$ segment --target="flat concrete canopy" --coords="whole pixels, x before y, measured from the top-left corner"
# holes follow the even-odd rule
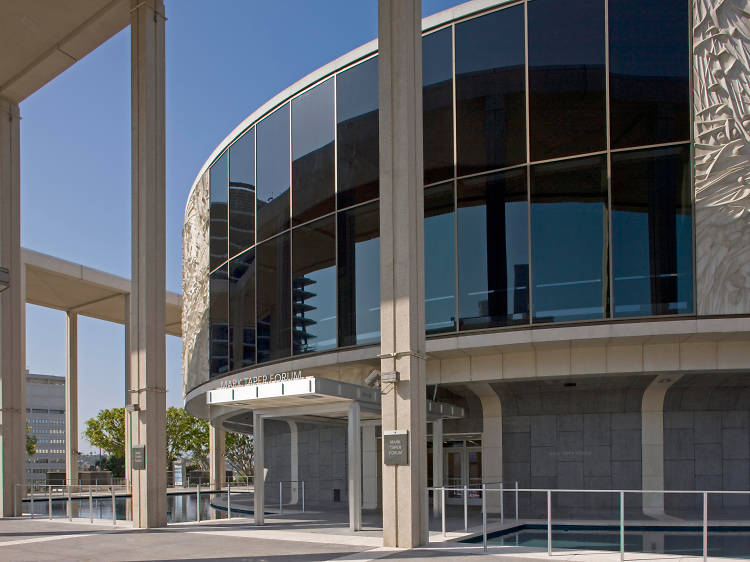
[[[0,96],[19,103],[124,28],[130,24],[130,1],[124,0],[3,0],[2,13],[0,20]]]
[[[75,312],[82,315],[121,324],[126,324],[125,300],[131,290],[131,280],[28,249],[22,249],[22,261],[26,266],[26,302],[32,304],[65,311]],[[167,291],[165,307],[165,330],[168,335],[181,337],[181,295]]]

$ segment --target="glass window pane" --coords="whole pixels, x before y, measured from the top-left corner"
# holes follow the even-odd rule
[[[458,175],[465,175],[525,162],[525,77],[524,14],[523,5],[517,5],[457,24],[455,28]]]
[[[425,189],[424,198],[424,235],[425,299],[425,325],[427,334],[456,330],[455,257],[455,210],[453,181]]]
[[[542,160],[568,155],[604,150],[606,145],[605,86],[605,33],[604,0],[533,0],[528,3],[530,149],[532,160]]]
[[[380,342],[380,307],[379,218],[378,203],[373,203],[338,213],[338,290],[339,346],[346,346]]]
[[[280,235],[256,247],[257,255],[257,361],[259,363],[289,356],[291,344],[290,336],[291,322],[291,293],[289,232]]]
[[[230,336],[230,371],[255,364],[256,337],[255,300],[255,250],[248,250],[229,262],[229,294]]]
[[[209,173],[210,215],[210,270],[214,269],[226,261],[228,248],[227,231],[227,208],[228,186],[227,153],[225,152],[211,167]]]
[[[335,211],[334,190],[334,101],[333,78],[294,98],[292,105],[292,179],[293,187],[292,200],[294,224],[299,224],[328,213]]]
[[[459,181],[457,194],[458,212],[459,314],[460,318],[459,328],[463,330],[483,328],[528,322],[528,206],[525,168],[521,168],[485,176],[475,177]]]
[[[606,166],[604,157],[590,157],[535,166],[531,167],[531,238],[534,322],[569,321],[604,317],[608,290],[608,264],[605,240],[608,218],[607,207]]]
[[[452,177],[454,172],[453,161],[453,119],[452,44],[451,27],[425,36],[422,43],[423,73],[423,137],[424,183],[429,184]]]
[[[337,115],[338,185],[338,207],[342,208],[378,197],[379,182],[378,95],[378,79],[377,56],[336,75],[337,95],[336,99]]]
[[[230,148],[229,201],[229,237],[230,257],[254,245],[255,215],[255,149],[254,128],[242,135]]]
[[[614,317],[687,313],[693,312],[692,216],[690,190],[690,152],[688,145],[675,147],[612,154],[612,200]]]
[[[294,354],[325,350],[335,348],[337,344],[336,315],[336,235],[335,216],[330,216],[293,230],[292,237],[293,258],[292,285],[294,340]]]
[[[227,269],[226,264],[212,273],[209,278],[209,329],[210,347],[209,351],[210,359],[209,373],[210,371],[210,378],[225,373],[229,370],[229,348],[228,343],[229,339],[228,320],[228,292]]]
[[[610,103],[611,146],[615,148],[671,142],[690,139],[690,87],[689,82],[690,64],[689,27],[690,5],[683,0],[609,0]]]
[[[262,240],[289,228],[289,188],[290,184],[289,109],[288,103],[260,122],[257,127],[257,239]]]

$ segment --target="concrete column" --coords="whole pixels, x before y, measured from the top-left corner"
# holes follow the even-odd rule
[[[211,489],[219,490],[226,485],[226,433],[222,428],[211,423],[209,427],[209,449],[210,465],[209,469],[210,475],[210,485]]]
[[[287,421],[290,431],[290,481],[291,497],[290,504],[297,504],[299,501],[299,452],[298,448],[299,442],[298,430],[297,423],[293,421]]]
[[[422,129],[421,0],[379,0],[378,23],[379,53],[379,123],[381,295],[381,372],[386,380],[381,386],[383,431],[408,430],[408,465],[383,466],[383,538],[385,546],[410,548],[427,542],[426,485],[426,422],[424,294],[424,231]],[[399,382],[387,382],[387,373],[398,372]]]
[[[254,521],[256,525],[264,525],[264,479],[265,473],[264,458],[263,417],[258,414],[253,414],[253,436],[254,448],[253,464],[254,516]]]
[[[362,488],[362,452],[360,432],[360,406],[358,402],[353,401],[350,406],[348,414],[348,460],[347,464],[348,476],[348,492],[349,526],[351,531],[357,531],[361,530]]]
[[[18,104],[0,97],[0,266],[9,269],[9,287],[0,293],[0,518],[21,514],[20,489],[14,502],[14,491],[24,480],[25,438],[25,295],[20,242],[20,118]]]
[[[473,383],[469,388],[480,398],[483,414],[482,455],[482,481],[492,488],[499,488],[499,484],[503,479],[502,428],[502,411],[500,398],[488,383]],[[487,510],[499,513],[500,509],[500,493],[490,493],[487,497]]]
[[[664,437],[663,414],[664,399],[668,389],[681,378],[682,374],[677,375],[657,376],[649,385],[644,392],[642,403],[642,490],[664,490]],[[656,517],[664,516],[664,493],[643,494],[643,510],[645,514]]]
[[[376,426],[371,424],[362,426],[362,507],[365,509],[376,509],[378,506],[378,480],[377,443]]]
[[[137,396],[134,391],[134,387],[131,375],[130,362],[130,326],[131,310],[130,305],[131,301],[129,293],[124,296],[123,308],[124,306],[124,364],[125,404],[126,411],[125,416],[125,452],[124,474],[127,486],[132,486],[132,475],[131,452],[130,447],[132,443],[132,423],[136,417],[128,412],[129,407],[134,403]],[[129,516],[132,518],[132,511]],[[167,468],[171,470],[172,466]],[[132,501],[130,506],[132,509]]]
[[[145,470],[133,470],[133,526],[141,528],[166,526],[166,467],[165,286],[165,178],[164,9],[163,0],[131,0],[132,198],[132,274],[130,336],[131,375],[135,391],[134,404],[138,409],[131,413],[131,443],[145,446]]]
[[[69,485],[78,485],[78,350],[77,321],[78,315],[74,312],[67,311],[66,316],[66,368],[65,391],[65,456],[66,480]]]
[[[443,448],[443,419],[432,421],[432,454],[433,476],[433,487],[442,487],[444,483],[444,470],[443,463],[444,459]],[[440,492],[433,492],[433,513],[436,515],[440,514],[442,505]]]

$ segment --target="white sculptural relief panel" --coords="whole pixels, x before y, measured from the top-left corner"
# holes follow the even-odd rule
[[[693,101],[694,105],[697,308],[698,315],[735,314],[750,314],[750,0],[693,0]]]
[[[182,324],[183,358],[183,393],[187,392],[208,378],[209,355],[209,200],[208,171],[196,185],[187,204],[183,234],[183,297]]]

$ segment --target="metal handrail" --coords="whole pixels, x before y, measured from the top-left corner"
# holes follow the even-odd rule
[[[450,486],[436,487],[427,487],[425,497],[429,498],[429,491],[440,492],[441,496],[441,511],[442,535],[446,537],[445,494],[446,490],[462,490],[464,499],[464,529],[468,532],[468,522],[466,504],[468,492],[481,492],[482,502],[482,538],[484,552],[488,551],[487,540],[487,504],[486,500],[488,493],[499,492],[501,497],[500,506],[501,523],[503,520],[504,494],[510,491],[515,494],[515,520],[518,520],[518,492],[545,493],[547,506],[547,554],[552,555],[552,493],[602,493],[617,494],[619,502],[619,528],[620,560],[624,560],[625,550],[625,494],[689,494],[700,495],[702,499],[702,552],[703,560],[707,561],[708,551],[708,501],[709,495],[750,495],[750,490],[663,490],[587,489],[561,489],[519,488],[517,481],[514,488],[508,489],[500,482],[499,488],[488,488],[485,483],[480,487],[471,488],[467,486],[458,487]]]
[[[41,484],[32,483],[28,484],[15,484],[14,489],[14,506],[18,505],[18,492],[21,491],[21,500],[28,499],[30,506],[30,518],[34,519],[36,515],[34,505],[35,501],[47,502],[47,514],[49,519],[53,519],[53,513],[52,504],[53,500],[65,501],[65,516],[71,522],[73,517],[73,500],[83,501],[88,499],[90,524],[94,522],[93,509],[93,501],[94,497],[101,500],[111,497],[112,521],[113,525],[117,526],[116,511],[116,496],[132,494],[132,486],[128,484],[124,485],[98,485],[92,484],[88,485],[78,484],[74,485],[62,484]],[[23,507],[20,514],[14,512],[15,516],[23,515]]]

